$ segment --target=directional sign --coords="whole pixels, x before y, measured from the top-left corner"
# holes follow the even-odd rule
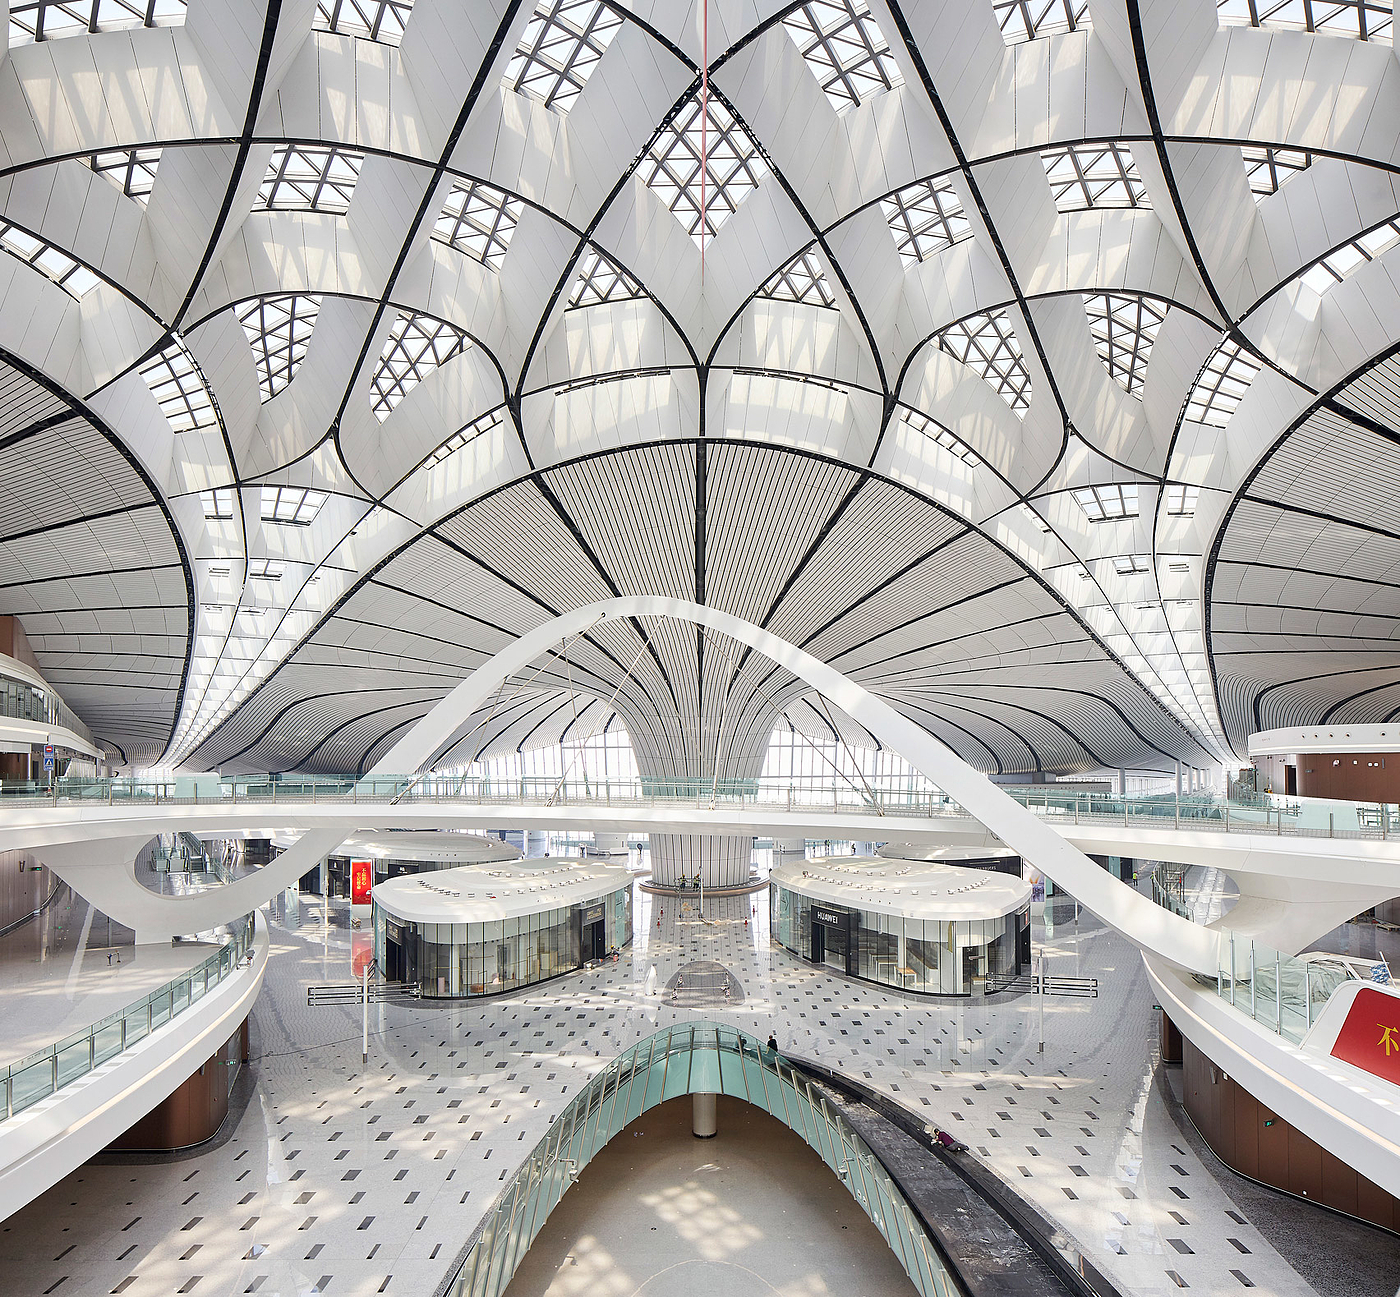
[[[54,770],[54,756],[50,753],[44,756],[44,770]]]

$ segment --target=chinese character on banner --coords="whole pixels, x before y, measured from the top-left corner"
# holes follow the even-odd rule
[[[1400,1084],[1400,997],[1364,987],[1357,994],[1331,1052],[1333,1056],[1396,1084]]]
[[[351,872],[351,905],[367,905],[371,903],[372,865],[369,860],[352,860],[350,864]]]

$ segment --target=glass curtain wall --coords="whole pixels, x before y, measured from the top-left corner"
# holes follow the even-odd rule
[[[1009,977],[1020,971],[1017,939],[1025,911],[982,920],[949,921],[913,919],[881,912],[837,907],[775,884],[770,894],[772,932],[781,944],[804,959],[813,959],[813,926],[824,926],[812,917],[814,908],[854,915],[855,957],[853,975],[864,980],[922,994],[968,996],[981,992],[987,978]],[[825,952],[829,927],[818,938]]]
[[[513,918],[480,923],[430,924],[392,920],[401,931],[405,954],[406,979],[416,981],[426,997],[470,997],[503,993],[546,980],[581,967],[580,912],[600,903],[594,900],[581,905],[552,909]],[[632,940],[632,902],[630,885],[603,897],[611,945],[620,949]],[[380,969],[389,968],[387,926],[391,916],[376,903],[374,907],[375,958]]]
[[[582,741],[492,756],[460,766],[445,768],[440,773],[484,781],[493,787],[525,787],[532,792],[542,787],[548,789],[567,777],[568,786],[638,781],[639,775],[629,735],[620,722],[614,717],[604,730]]]
[[[914,794],[924,798],[937,791],[930,781],[896,753],[890,750],[848,746],[833,739],[812,739],[799,733],[789,724],[782,724],[772,732],[761,776],[764,786],[771,791],[788,787],[795,802],[803,802],[804,794],[814,801],[829,801],[831,785],[862,789],[868,785],[883,795]]]

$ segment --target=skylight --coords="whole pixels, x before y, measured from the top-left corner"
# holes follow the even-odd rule
[[[1248,181],[1257,202],[1274,193],[1289,179],[1312,164],[1314,156],[1310,153],[1268,146],[1245,145],[1242,150]]]
[[[467,425],[448,439],[424,460],[424,467],[432,467],[444,461],[478,437],[500,426],[503,420],[502,408],[497,408]]]
[[[378,365],[371,379],[371,410],[381,423],[413,388],[438,367],[464,351],[470,344],[464,330],[426,313],[401,313],[395,320]]]
[[[563,114],[568,112],[623,22],[620,16],[600,0],[540,0],[504,76],[506,87],[531,97]]]
[[[595,247],[589,246],[579,259],[579,274],[568,302],[569,308],[584,307],[609,302],[637,299],[644,296],[641,286],[610,258]]]
[[[923,260],[972,235],[973,230],[956,192],[946,179],[920,181],[881,200],[881,207],[892,232],[903,264],[907,267]]]
[[[16,226],[0,220],[0,247],[13,256],[39,270],[75,298],[80,298],[100,282],[98,276],[66,253],[44,240],[37,238]]]
[[[217,488],[200,492],[200,497],[204,519],[212,521],[232,520],[234,514],[234,492],[232,488]],[[227,575],[227,570],[222,574]]]
[[[138,371],[176,434],[216,425],[217,421],[212,399],[203,377],[192,356],[179,338],[172,334],[172,340],[165,348]]]
[[[282,525],[307,526],[313,521],[328,498],[327,492],[307,488],[288,486],[263,486],[261,493],[261,520]]]
[[[1221,428],[1225,427],[1262,366],[1239,342],[1225,338],[1207,360],[1188,396],[1185,417],[1189,420]]]
[[[656,193],[698,243],[701,236],[701,107],[698,95],[685,103],[663,127],[641,160],[638,170],[643,182]],[[704,234],[711,238],[767,173],[767,166],[751,139],[719,99],[709,99]]]
[[[1193,516],[1196,509],[1200,491],[1199,487],[1180,484],[1169,484],[1165,490],[1166,513],[1175,516]]]
[[[1400,240],[1400,216],[1387,221],[1329,253],[1300,275],[1301,281],[1322,295],[1364,263],[1370,261]]]
[[[1312,31],[1390,43],[1392,34],[1392,0],[1217,0],[1220,21],[1224,24]]]
[[[141,26],[151,27],[184,25],[186,15],[185,0],[89,0],[59,3],[52,0],[13,0],[9,9],[9,46],[13,47],[32,42]]]
[[[276,582],[281,580],[284,574],[284,565],[276,561],[264,559],[249,561],[247,574],[249,579]]]
[[[1023,417],[1031,402],[1031,380],[1022,358],[1021,350],[1006,310],[975,314],[933,335],[939,349],[970,367],[995,390],[1018,416]]]
[[[964,463],[973,468],[981,467],[983,461],[948,429],[933,419],[917,411],[906,409],[902,413],[902,423],[931,442],[948,451]]]
[[[434,226],[432,237],[464,252],[489,268],[499,271],[524,206],[521,200],[480,181],[459,182],[453,185],[443,209]]]
[[[132,198],[145,206],[151,192],[163,149],[157,146],[120,150],[103,151],[93,155],[87,160],[93,171],[115,184],[125,196]]]
[[[809,0],[783,18],[783,25],[819,81],[830,102],[838,109],[856,106],[875,95],[902,84],[903,78],[866,0]]]
[[[1072,490],[1072,495],[1091,523],[1131,518],[1139,515],[1139,496],[1137,484],[1107,484]]]
[[[318,0],[312,28],[397,46],[401,41],[414,0]]]
[[[234,309],[253,349],[259,377],[261,400],[265,403],[288,385],[303,361],[321,304],[321,296],[292,294],[250,299],[236,304]]]
[[[1088,0],[993,0],[993,9],[1004,39],[1008,45],[1017,44],[1063,32],[1085,29],[1090,25]]]
[[[1041,154],[1057,209],[1063,212],[1107,207],[1144,208],[1151,206],[1128,144],[1109,143],[1075,144],[1043,150]]]
[[[758,290],[757,297],[798,302],[827,307],[835,305],[835,296],[828,282],[823,268],[814,248],[810,248],[795,257],[768,279]]]
[[[1150,569],[1149,561],[1146,555],[1126,555],[1113,558],[1114,568],[1118,575],[1126,575],[1147,573]]]
[[[1110,376],[1130,395],[1141,396],[1149,356],[1157,333],[1166,315],[1169,304],[1154,298],[1103,293],[1084,294],[1085,308],[1096,350]]]
[[[347,211],[364,157],[362,153],[324,146],[284,145],[275,150],[252,210],[297,210],[343,214]]]

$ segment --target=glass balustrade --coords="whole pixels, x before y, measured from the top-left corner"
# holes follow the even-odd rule
[[[1345,982],[1358,977],[1357,971],[1345,962],[1321,956],[1312,957],[1290,956],[1261,943],[1230,931],[1223,942],[1216,986],[1219,995],[1257,1022],[1295,1044],[1301,1042],[1332,993]]]
[[[664,1030],[630,1048],[594,1076],[554,1122],[498,1197],[445,1290],[447,1297],[496,1297],[504,1291],[547,1218],[585,1166],[611,1138],[642,1113],[666,1101],[694,1093],[724,1094],[751,1102],[791,1128],[827,1163],[878,1229],[923,1297],[955,1297],[961,1290],[895,1182],[848,1122],[803,1075],[755,1038],[728,1026],[697,1022]]]
[[[0,1121],[11,1118],[134,1045],[205,996],[240,966],[252,944],[254,927],[252,914],[233,924],[229,940],[198,965],[138,1001],[22,1059],[0,1072]]]

